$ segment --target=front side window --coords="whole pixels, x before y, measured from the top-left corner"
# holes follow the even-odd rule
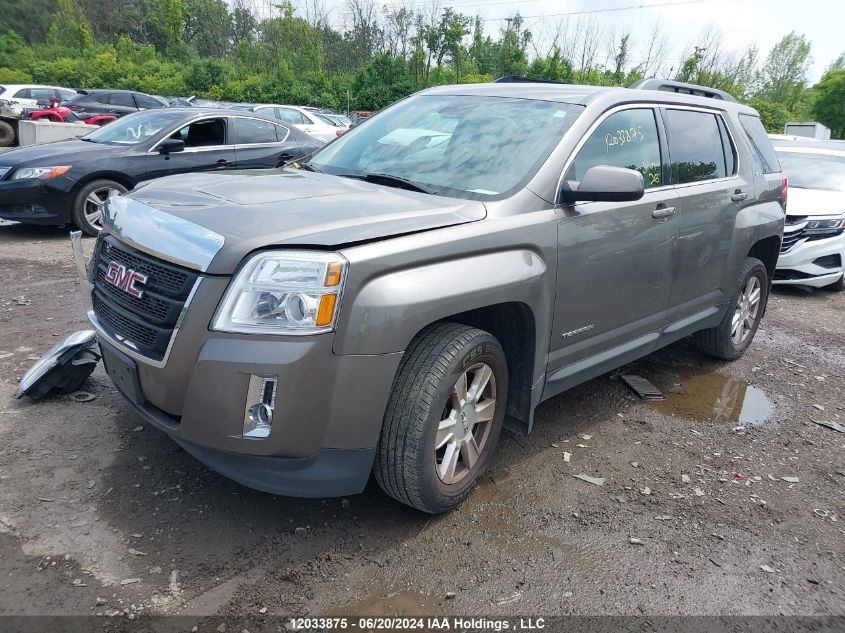
[[[147,111],[127,115],[83,137],[86,141],[99,143],[129,145],[135,145],[151,138],[168,128],[177,125],[185,115],[181,112],[163,110]]]
[[[16,92],[13,96],[13,98],[26,99],[31,99],[31,90],[27,88],[25,89],[21,89]]]
[[[421,95],[406,99],[383,111],[365,125],[352,129],[317,153],[310,163],[327,173],[352,177],[387,175],[410,181],[438,194],[469,199],[489,200],[508,196],[533,176],[583,109],[580,105],[531,99],[459,95]]]
[[[226,123],[225,119],[214,119],[198,121],[184,127],[171,135],[171,138],[184,140],[186,148],[220,146],[225,145]]]
[[[278,141],[277,131],[276,133],[277,126],[271,122],[257,119],[248,119],[238,117],[234,119],[235,140],[236,144],[274,143]]]
[[[580,181],[588,170],[594,166],[603,165],[627,168],[638,171],[643,175],[645,189],[662,186],[662,174],[660,145],[654,111],[647,108],[621,110],[607,117],[592,133],[580,150],[565,176],[567,180]]]
[[[716,115],[712,113],[688,110],[679,110],[667,109],[669,125],[669,149],[671,160],[673,180],[676,184],[692,183],[726,177],[727,172],[724,148]]]

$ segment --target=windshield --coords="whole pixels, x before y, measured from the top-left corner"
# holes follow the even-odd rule
[[[804,189],[815,189],[837,191],[845,191],[845,157],[778,151],[778,155],[782,169],[788,177],[789,186]]]
[[[87,141],[110,144],[133,145],[146,141],[165,129],[177,124],[185,115],[181,112],[156,110],[134,113],[121,118],[100,128],[84,137]]]
[[[316,154],[310,163],[325,173],[340,175],[384,174],[409,180],[443,195],[484,200],[503,197],[525,183],[536,171],[584,107],[576,105],[527,99],[473,96],[423,95],[401,101],[360,127],[354,128]]]

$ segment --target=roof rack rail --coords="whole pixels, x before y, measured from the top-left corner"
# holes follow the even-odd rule
[[[503,76],[494,80],[493,83],[540,83],[561,84],[565,84],[565,82],[555,80],[511,75],[509,76]]]
[[[718,89],[700,85],[668,80],[653,78],[647,78],[636,82],[628,87],[632,89],[651,90],[659,90],[683,94],[688,94],[696,96],[700,96],[733,102],[737,101],[734,97],[725,91]]]

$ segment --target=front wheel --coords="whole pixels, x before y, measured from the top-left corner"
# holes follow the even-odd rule
[[[722,321],[717,327],[695,333],[695,341],[698,347],[708,355],[727,360],[738,359],[750,345],[758,328],[767,304],[769,285],[767,270],[762,262],[755,258],[747,257],[738,276],[735,293]]]
[[[413,341],[406,352],[396,376],[387,408],[374,467],[375,479],[386,493],[401,502],[428,513],[440,513],[450,510],[467,498],[492,458],[504,420],[508,389],[508,373],[505,355],[497,339],[483,330],[452,323],[441,323],[423,330]]]
[[[102,230],[102,215],[105,202],[112,196],[125,194],[128,190],[122,184],[109,180],[96,180],[84,185],[76,195],[72,211],[72,221],[80,229],[88,235],[95,236]]]

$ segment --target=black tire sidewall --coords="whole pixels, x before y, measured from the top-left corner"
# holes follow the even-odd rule
[[[484,473],[495,453],[505,414],[508,390],[508,373],[505,355],[498,341],[492,335],[484,334],[473,339],[451,364],[447,377],[438,387],[438,396],[430,411],[421,437],[422,447],[422,465],[419,483],[423,499],[428,507],[445,508],[454,506],[466,497],[474,487],[480,475]],[[442,413],[453,387],[460,375],[470,366],[482,362],[491,367],[496,383],[497,405],[490,434],[478,461],[469,474],[456,484],[446,484],[440,480],[435,468],[435,439]]]
[[[93,191],[104,187],[108,187],[120,190],[123,195],[129,190],[124,186],[116,181],[105,179],[100,179],[85,184],[78,192],[74,200],[71,218],[74,225],[88,235],[95,236],[99,234],[99,229],[91,225],[86,219],[84,206],[86,198]]]
[[[4,121],[0,121],[0,147],[10,147],[14,144],[15,136],[15,131],[12,125]]]

